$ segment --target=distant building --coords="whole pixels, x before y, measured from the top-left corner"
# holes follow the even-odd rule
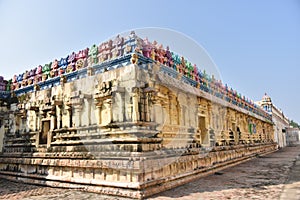
[[[288,129],[287,127],[286,136],[286,140],[287,146],[291,146],[293,145],[300,144],[300,132],[299,128],[297,128],[289,127]]]
[[[286,133],[286,129],[289,128],[289,119],[284,115],[282,111],[273,104],[271,98],[265,93],[261,101],[255,102],[271,115],[272,115],[272,119],[274,124],[274,141],[278,143],[279,147],[283,147],[287,146],[287,144],[286,137],[287,139]]]

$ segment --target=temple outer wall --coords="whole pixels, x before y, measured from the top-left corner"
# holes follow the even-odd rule
[[[132,64],[98,74],[93,71],[86,77],[69,82],[65,82],[62,76],[60,85],[43,90],[37,90],[19,97],[19,102],[11,105],[10,114],[9,130],[6,134],[4,152],[1,156],[0,175],[11,179],[34,183],[63,187],[76,187],[107,194],[137,198],[143,198],[164,190],[180,185],[204,174],[209,170],[214,171],[251,158],[257,155],[275,151],[277,147],[274,143],[272,123],[266,119],[236,106],[181,81],[180,76],[172,77],[161,71],[161,66],[155,63],[140,65]],[[256,126],[255,133],[250,129],[254,123]]]

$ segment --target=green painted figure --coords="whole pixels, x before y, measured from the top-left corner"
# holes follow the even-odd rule
[[[98,61],[97,54],[98,56],[98,48],[96,44],[95,44],[90,48],[89,53],[89,55],[92,60],[92,61],[95,65]]]

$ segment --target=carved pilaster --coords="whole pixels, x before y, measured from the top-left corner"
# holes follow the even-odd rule
[[[132,121],[135,122],[139,121],[140,118],[139,113],[139,104],[138,106],[139,100],[139,88],[133,88],[132,97],[131,95],[132,99]]]
[[[98,123],[102,125],[110,123],[112,120],[112,88],[113,84],[112,81],[106,81],[108,82],[103,82],[101,83],[96,87],[98,90],[95,95],[94,93],[95,106],[97,107],[97,111],[96,116],[98,119]]]

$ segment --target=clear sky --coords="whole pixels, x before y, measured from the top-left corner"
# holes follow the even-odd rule
[[[205,1],[197,0],[182,1],[170,0],[153,0],[149,1],[135,0],[109,0],[105,1],[95,0],[0,0],[0,74],[9,79],[14,75],[42,64],[48,63],[54,59],[63,57],[71,53],[101,42],[118,33],[138,28],[149,27],[160,27],[178,31],[192,38],[199,44],[204,47],[216,64],[221,75],[223,82],[228,84],[238,91],[255,100],[260,100],[265,92],[269,94],[277,107],[281,108],[290,119],[300,122],[300,33],[300,0],[247,0],[243,1],[235,0],[209,0]]]

